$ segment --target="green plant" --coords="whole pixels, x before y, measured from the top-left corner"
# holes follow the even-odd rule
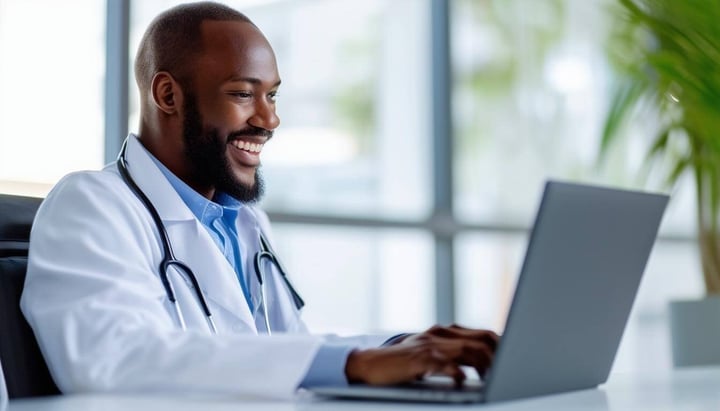
[[[687,170],[693,174],[697,196],[698,239],[707,294],[720,294],[720,234],[719,230],[720,198],[720,2],[697,0],[619,0],[619,30],[613,38],[611,50],[621,80],[607,117],[601,143],[601,153],[606,152],[613,141],[623,135],[621,128],[640,106],[648,104],[659,114],[658,132],[648,153],[650,164],[663,163],[667,165],[667,182],[674,185]]]

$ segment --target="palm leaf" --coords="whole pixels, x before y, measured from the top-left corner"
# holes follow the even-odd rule
[[[630,120],[640,104],[650,102],[660,116],[659,133],[655,137],[647,153],[648,163],[665,162],[669,171],[666,177],[668,185],[676,184],[682,174],[691,169],[695,176],[701,237],[707,242],[701,247],[703,267],[708,293],[720,293],[720,244],[716,241],[720,236],[720,114],[720,14],[720,1],[684,0],[619,0],[622,31],[614,38],[619,43],[618,50],[634,52],[620,56],[618,68],[621,79],[611,101],[600,140],[599,158],[604,159],[610,145],[622,135],[623,124]],[[677,151],[676,139],[684,139],[683,150]]]
[[[625,81],[616,87],[608,112],[601,135],[600,150],[600,156],[599,160],[603,161],[609,149],[613,142],[618,136],[620,130],[643,94],[645,90],[646,86],[640,82],[634,81]]]

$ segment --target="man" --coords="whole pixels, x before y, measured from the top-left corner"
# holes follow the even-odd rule
[[[258,28],[243,15],[221,4],[197,3],[171,8],[152,22],[141,42],[134,66],[141,99],[140,133],[129,136],[121,156],[125,167],[112,163],[102,171],[74,173],[60,181],[39,209],[31,236],[28,275],[21,306],[37,337],[55,381],[63,392],[104,391],[168,391],[232,393],[289,398],[298,387],[355,382],[390,384],[413,380],[429,373],[447,374],[460,383],[465,376],[459,366],[470,365],[482,374],[491,363],[498,337],[489,331],[437,326],[421,334],[399,336],[386,342],[372,337],[342,338],[308,334],[293,299],[291,288],[274,268],[260,276],[253,263],[269,230],[266,216],[252,205],[262,194],[259,154],[280,123],[275,111],[275,97],[280,81],[273,50]],[[169,267],[166,282],[160,266],[170,249],[193,273]],[[144,195],[156,210],[171,246],[163,246],[163,233],[140,197]],[[121,167],[130,175],[126,182],[120,171]],[[135,183],[141,194],[130,189]]]

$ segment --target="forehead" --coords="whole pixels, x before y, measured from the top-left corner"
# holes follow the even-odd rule
[[[233,78],[250,78],[274,84],[279,80],[275,55],[269,43],[262,33],[252,24],[239,21],[204,21],[201,25],[201,30],[203,49],[197,61],[196,72],[196,78],[211,78],[217,81],[227,81]]]

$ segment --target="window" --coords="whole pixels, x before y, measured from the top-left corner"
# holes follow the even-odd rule
[[[434,323],[434,295],[432,291],[432,240],[428,234],[415,230],[379,229],[339,227],[320,227],[308,225],[283,225],[275,225],[274,235],[277,240],[276,249],[285,266],[293,268],[290,275],[307,304],[303,313],[303,318],[313,332],[336,333],[348,335],[371,332],[398,332],[424,329]]]
[[[105,37],[104,3],[93,0],[74,0],[68,3],[36,0],[2,0],[0,7],[0,192],[42,196],[65,174],[80,169],[98,169],[103,164],[104,124],[103,96]]]

